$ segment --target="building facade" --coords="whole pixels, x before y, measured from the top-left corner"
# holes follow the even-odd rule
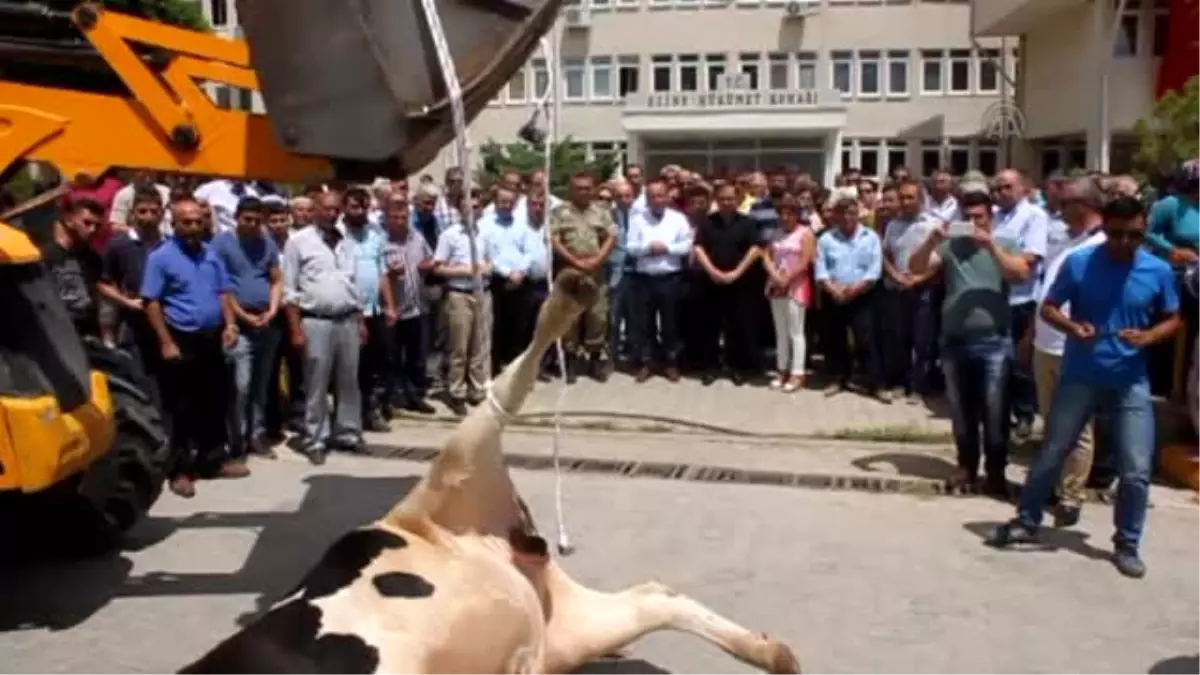
[[[613,153],[625,164],[638,161],[652,171],[671,163],[686,165],[707,174],[793,165],[828,183],[844,168],[857,167],[866,175],[882,176],[900,165],[923,175],[942,165],[960,174],[976,168],[990,174],[1005,161],[1006,143],[1001,142],[1017,69],[1017,40],[1003,36],[973,37],[972,6],[967,0],[569,0],[551,38],[559,42],[557,134],[584,143],[592,154]],[[473,144],[512,142],[547,90],[551,77],[545,55],[537,52],[471,125]],[[239,36],[234,0],[201,0],[207,18],[217,31]],[[259,95],[218,86],[212,92],[218,103],[262,111]],[[438,176],[455,160],[449,147],[424,171]]]
[[[577,0],[567,8],[558,28],[561,78],[559,136],[586,143],[592,153],[618,153],[625,162],[640,162],[653,171],[672,162],[710,173],[795,165],[829,182],[842,168],[858,167],[867,175],[884,175],[899,165],[924,174],[945,165],[960,174],[974,168],[990,173],[1002,162],[1003,147],[996,132],[1016,69],[1016,42],[1002,36],[973,40],[970,3],[948,0]],[[538,53],[474,122],[471,135],[474,143],[512,141],[550,81],[546,60]],[[452,159],[448,153],[429,170],[436,175]]]
[[[1055,170],[1082,168],[1119,172],[1130,171],[1135,148],[1134,125],[1153,111],[1156,87],[1173,22],[1189,23],[1194,32],[1198,19],[1194,0],[973,0],[973,31],[979,36],[1011,36],[1017,38],[1022,56],[1016,79],[1016,99],[1024,119],[1023,165],[1044,176]],[[1193,55],[1190,65],[1195,73],[1196,60]]]

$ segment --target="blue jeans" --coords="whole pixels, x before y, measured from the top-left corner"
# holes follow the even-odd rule
[[[613,359],[623,359],[628,357],[632,323],[630,319],[631,313],[630,296],[631,277],[628,271],[619,269],[611,270],[609,289],[609,311],[610,353]]]
[[[1073,382],[1060,381],[1048,413],[1044,447],[1032,465],[1018,508],[1018,517],[1021,523],[1030,528],[1040,525],[1044,507],[1059,478],[1064,463],[1088,420],[1100,413],[1107,414],[1111,427],[1111,447],[1116,460],[1119,482],[1114,510],[1115,544],[1137,548],[1144,528],[1154,453],[1155,426],[1149,384],[1145,381],[1122,388],[1101,388]]]
[[[977,475],[980,461],[980,430],[982,426],[982,442],[986,473],[990,477],[1003,477],[1007,461],[1009,426],[1007,384],[1012,356],[1012,343],[1006,334],[967,339],[949,339],[942,344],[941,355],[956,447],[958,467],[966,471],[971,480]]]
[[[227,351],[227,361],[232,364],[234,393],[227,423],[232,455],[243,455],[245,442],[254,439],[261,439],[265,432],[265,413],[275,353],[278,348],[282,334],[275,323],[262,328],[253,328],[243,324],[236,344]]]
[[[1014,358],[1009,377],[1009,403],[1013,420],[1032,423],[1037,413],[1037,390],[1029,364],[1018,361]],[[1012,339],[1015,345],[1027,331],[1029,324],[1036,320],[1037,304],[1032,302],[1012,306]]]
[[[936,323],[935,289],[930,283],[922,287],[905,290],[892,288],[885,289],[879,296],[881,306],[878,311],[882,318],[877,325],[883,359],[886,385],[890,387],[902,387],[906,392],[924,394],[928,392],[935,361]]]

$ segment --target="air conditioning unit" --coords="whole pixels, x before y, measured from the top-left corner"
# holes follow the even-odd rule
[[[588,29],[591,25],[591,14],[589,9],[581,6],[571,6],[564,9],[564,16],[566,27],[570,29]]]
[[[792,0],[784,6],[784,15],[785,19],[803,19],[812,15],[813,13],[808,5],[797,0]]]

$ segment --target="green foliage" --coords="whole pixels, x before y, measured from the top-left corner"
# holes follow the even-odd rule
[[[104,4],[106,8],[176,26],[197,30],[208,31],[210,27],[204,16],[200,3],[195,0],[105,0]]]
[[[1197,110],[1200,103],[1200,78],[1194,76],[1181,91],[1170,92],[1159,101],[1149,117],[1138,121],[1134,128],[1140,145],[1134,157],[1134,167],[1140,178],[1151,180],[1171,174],[1182,162],[1200,154],[1198,135],[1200,131],[1200,115]]]
[[[565,194],[570,182],[570,176],[581,171],[588,171],[601,181],[609,179],[618,169],[618,157],[611,155],[603,155],[589,161],[584,144],[576,142],[569,137],[554,145],[551,150],[551,173],[549,180],[551,192],[560,195]],[[490,140],[480,148],[481,166],[476,175],[478,183],[487,187],[500,179],[506,170],[515,170],[523,174],[544,167],[544,148],[523,142],[503,144]]]

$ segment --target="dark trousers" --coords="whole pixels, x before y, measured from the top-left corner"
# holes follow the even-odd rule
[[[761,307],[754,289],[744,279],[728,285],[718,284],[707,278],[699,280],[698,289],[697,320],[700,331],[699,344],[699,366],[706,369],[714,369],[720,366],[721,344],[723,339],[726,365],[737,370],[747,371],[754,370],[759,348],[756,337]]]
[[[506,279],[496,279],[492,285],[493,306],[492,339],[492,366],[493,374],[497,373],[518,356],[527,345],[537,315],[533,313],[533,288],[530,281],[525,281],[511,288]]]
[[[702,294],[703,272],[696,270],[687,270],[681,274],[679,285],[679,298],[676,322],[681,349],[680,365],[689,370],[703,368],[705,326],[704,325],[704,301]]]
[[[415,317],[400,320],[393,326],[387,343],[389,350],[390,377],[385,378],[383,400],[386,405],[399,405],[422,400],[427,392],[426,363],[430,333],[428,315],[419,315]]]
[[[1009,374],[1008,385],[1011,416],[1015,421],[1024,421],[1032,423],[1037,411],[1036,398],[1036,387],[1029,364],[1014,361]],[[1038,305],[1034,302],[1011,306],[1013,351],[1015,355],[1017,344],[1035,318]]]
[[[226,428],[224,422],[229,390],[226,381],[227,373],[220,329],[186,332],[170,328],[170,332],[180,352],[180,359],[162,362],[159,372],[161,393],[170,418],[170,445],[172,454],[168,477],[188,476],[196,478],[216,471],[223,460],[223,448]]]
[[[161,351],[157,337],[143,313],[125,313],[122,318],[118,341],[120,348],[131,354],[145,376],[146,393],[150,396],[156,406],[162,410],[164,406],[159,385],[159,374],[162,362]],[[163,410],[165,416],[167,411]]]
[[[632,342],[632,314],[631,307],[632,283],[631,270],[619,270],[613,273],[616,277],[610,280],[609,292],[609,301],[610,317],[609,321],[610,345],[610,353],[615,360],[627,360]]]
[[[376,398],[376,394],[383,390],[389,371],[388,362],[388,340],[389,332],[384,315],[364,316],[368,334],[366,343],[361,347],[358,369],[358,379],[363,420],[366,421],[373,412],[378,410],[379,402]]]
[[[881,319],[875,334],[880,337],[880,349],[883,360],[885,384],[890,387],[902,387],[906,393],[927,393],[934,375],[936,342],[935,289],[928,285],[910,289],[885,289],[879,292],[879,315]]]
[[[883,379],[875,336],[876,291],[872,289],[846,303],[835,303],[830,296],[826,296],[823,315],[827,328],[824,353],[828,370],[843,383],[848,383],[854,371],[855,357],[863,364],[866,376],[866,388],[873,390],[881,386]],[[849,350],[848,333],[853,335],[854,353]]]
[[[647,366],[654,362],[656,348],[660,348],[666,365],[677,367],[682,351],[677,322],[681,288],[681,273],[671,273],[654,275],[638,273],[634,275],[633,300],[635,308],[635,350],[634,359],[639,365]]]
[[[291,424],[298,425],[302,423],[305,399],[303,387],[304,380],[303,371],[304,356],[292,343],[286,317],[281,311],[276,317],[271,326],[280,333],[279,347],[275,352],[272,364],[264,420],[268,436],[280,437],[285,427]],[[285,383],[283,375],[285,365],[287,375]]]

